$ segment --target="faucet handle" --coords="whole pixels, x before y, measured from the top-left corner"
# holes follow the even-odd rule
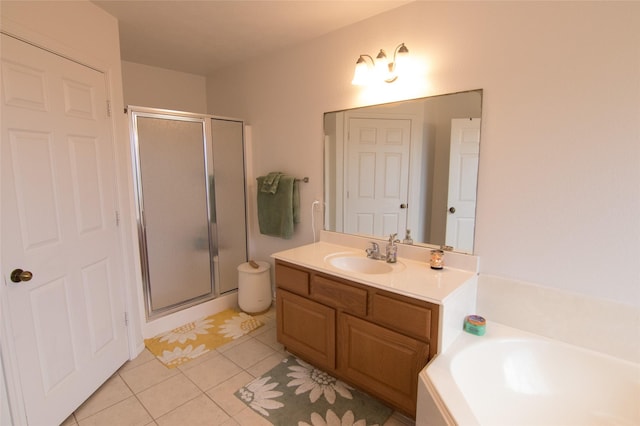
[[[370,248],[365,249],[366,254],[367,252],[367,257],[376,259],[379,255],[379,245],[375,242],[370,242],[371,246]]]

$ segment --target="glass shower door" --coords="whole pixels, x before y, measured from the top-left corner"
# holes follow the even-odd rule
[[[215,219],[217,235],[218,260],[217,265],[218,289],[221,294],[236,289],[238,285],[238,275],[237,266],[247,261],[246,209],[245,204],[245,175],[243,133],[243,123],[235,120],[215,118],[211,120],[213,149],[213,164],[215,172],[215,205]]]
[[[166,314],[215,297],[214,260],[217,254],[213,236],[215,230],[211,219],[210,198],[212,175],[210,139],[206,138],[208,122],[203,118],[185,117],[132,111],[132,118],[137,177],[138,219],[143,275],[147,304],[147,316],[152,317]]]

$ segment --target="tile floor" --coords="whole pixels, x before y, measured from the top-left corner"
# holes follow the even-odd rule
[[[216,425],[227,426],[267,426],[272,425],[235,397],[235,391],[253,379],[273,368],[288,354],[276,340],[275,311],[271,309],[261,317],[266,324],[252,333],[174,369],[168,369],[146,350],[135,359],[126,363],[100,388],[64,422],[62,426],[101,426],[145,426],[150,425],[167,426],[171,425],[182,426]],[[395,412],[384,426],[412,426],[415,422]]]

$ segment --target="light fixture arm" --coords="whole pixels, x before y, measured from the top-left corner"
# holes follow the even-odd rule
[[[388,63],[388,70],[391,77],[386,79],[385,78],[385,82],[390,83],[396,81],[399,76],[395,74],[395,70],[397,61],[397,57],[398,53],[405,54],[409,52],[404,43],[400,43],[394,50],[393,59],[394,60]]]
[[[363,63],[367,64],[366,63],[368,62],[364,59],[368,58],[371,62],[372,67],[375,63],[373,57],[367,54],[361,54],[358,59],[356,63],[356,65]]]
[[[405,54],[409,52],[404,43],[399,44],[394,50],[393,60],[394,61],[389,64],[389,68],[390,72],[394,71],[398,53],[402,53]]]
[[[377,65],[381,66],[383,62],[386,62],[387,73],[388,73],[386,78],[383,77],[383,81],[390,83],[396,81],[398,77],[395,73],[398,54],[405,54],[409,52],[404,43],[400,43],[394,50],[392,61],[388,61],[385,51],[381,48],[375,59],[371,56],[367,54],[360,54],[356,63],[356,71],[352,83],[357,85],[366,84],[358,81],[360,81],[362,76],[361,69],[364,65],[368,68],[376,68]]]

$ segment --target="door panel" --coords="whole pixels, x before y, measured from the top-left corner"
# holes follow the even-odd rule
[[[59,243],[60,237],[58,206],[57,197],[54,185],[56,179],[53,172],[52,143],[52,134],[48,132],[40,132],[8,129],[8,138],[11,151],[13,155],[13,163],[22,165],[12,172],[14,182],[17,213],[19,219],[16,223],[20,228],[20,233],[23,249],[27,251]],[[29,191],[29,189],[40,186],[41,191]],[[11,227],[2,231],[9,231]]]
[[[20,390],[29,424],[59,424],[109,377],[129,357],[124,318],[123,282],[116,215],[114,148],[111,133],[111,122],[107,115],[107,81],[104,74],[2,34],[0,97],[2,103],[1,164],[1,215],[3,295],[7,301],[8,310],[3,312],[2,320],[8,322],[12,339],[11,350],[16,356]],[[33,279],[16,283],[9,278],[15,268],[32,271]]]
[[[44,70],[36,69],[17,63],[11,61],[5,58],[2,63],[3,81],[4,101],[5,105],[25,108],[33,110],[46,111],[48,110],[47,92],[45,88],[45,74]]]
[[[96,103],[94,97],[94,91],[92,86],[84,84],[82,82],[67,80],[63,80],[62,84],[64,95],[64,104],[65,114],[70,117],[84,118],[92,120],[96,118],[96,110],[95,112]]]
[[[40,356],[40,369],[42,373],[43,389],[45,394],[49,393],[76,369],[75,350],[75,344],[72,334],[71,319],[69,315],[70,309],[68,301],[69,284],[63,277],[44,284],[30,292],[30,306],[32,310],[34,330],[38,352]]]
[[[103,259],[82,269],[82,281],[85,292],[86,304],[86,316],[87,316],[92,353],[96,354],[116,338],[112,324],[113,325],[117,319],[113,317],[114,308],[110,296],[110,267],[108,259]]]
[[[69,140],[69,149],[73,187],[74,203],[78,220],[78,233],[83,234],[98,230],[104,226],[104,218],[102,214],[103,209],[100,202],[103,198],[100,184],[98,150],[98,142],[95,138],[87,137],[71,136]]]

